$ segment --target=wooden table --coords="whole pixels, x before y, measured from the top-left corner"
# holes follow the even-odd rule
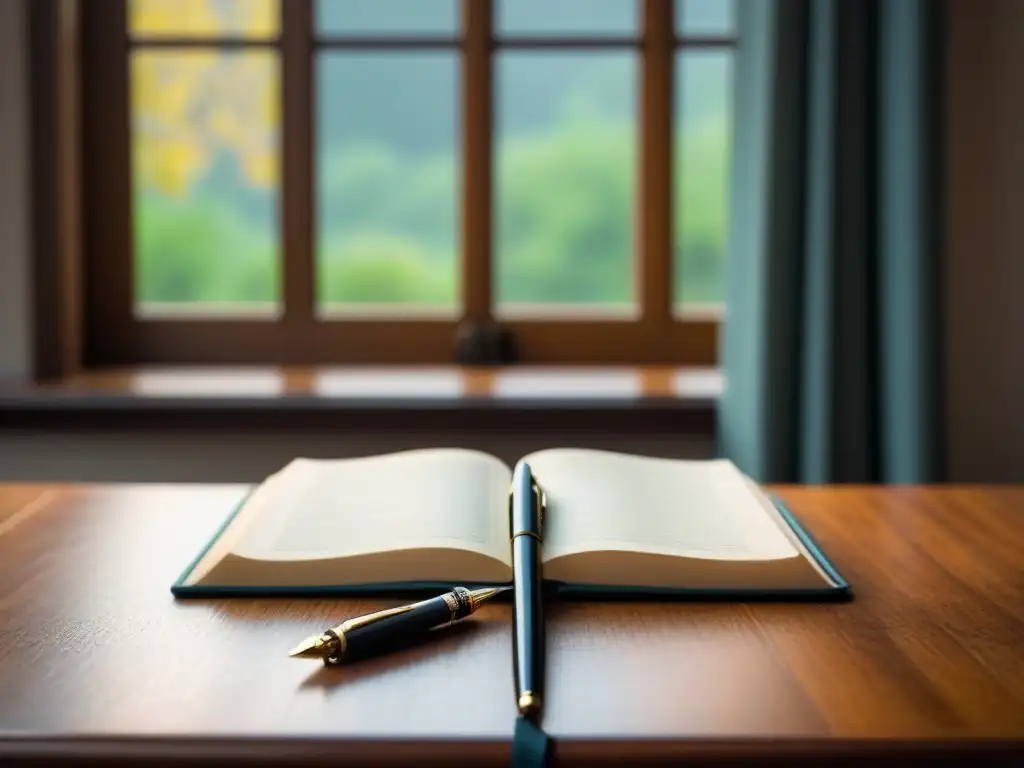
[[[0,486],[0,761],[36,757],[208,762],[261,759],[302,762],[398,760],[507,762],[514,718],[508,605],[488,605],[466,626],[434,643],[341,671],[285,657],[291,644],[344,615],[387,604],[383,601],[224,600],[175,602],[167,588],[243,492],[240,486],[14,486]],[[862,760],[881,753],[947,758],[975,750],[1019,762],[1024,732],[1024,489],[814,489],[778,488],[854,586],[856,600],[845,604],[567,603],[549,606],[549,688],[545,721],[559,763],[640,762],[694,756],[724,760],[765,757],[785,763],[800,755],[832,764],[845,755]]]

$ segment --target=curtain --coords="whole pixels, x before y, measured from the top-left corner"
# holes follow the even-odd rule
[[[719,451],[761,482],[820,483],[863,482],[904,483],[942,480],[944,455],[940,413],[943,396],[940,371],[941,128],[939,90],[941,83],[942,3],[921,0],[740,0],[727,304],[721,348],[725,387],[718,416]]]

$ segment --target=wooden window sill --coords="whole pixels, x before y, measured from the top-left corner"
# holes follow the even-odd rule
[[[680,420],[704,431],[712,429],[715,403],[722,390],[722,376],[717,369],[658,366],[638,367],[532,367],[487,368],[402,366],[380,367],[345,367],[299,368],[262,367],[140,368],[89,371],[64,380],[23,387],[0,388],[0,414],[6,424],[27,426],[39,423],[73,424],[77,420],[136,423],[142,417],[175,426],[198,422],[208,425],[258,423],[337,427],[343,422],[400,414],[405,421],[448,423],[446,418],[470,424],[483,414],[502,415],[501,422],[524,427],[539,418],[592,422],[607,429],[625,415],[656,425],[669,414],[665,427],[680,428]]]
[[[374,367],[354,366],[310,368],[254,367],[132,368],[90,371],[57,381],[0,390],[0,407],[24,406],[45,408],[65,406],[131,408],[149,405],[275,408],[298,404],[325,409],[372,405],[404,408],[443,404],[451,407],[572,406],[627,408],[653,404],[682,407],[714,402],[722,391],[722,374],[715,368],[636,367],[535,367],[475,368],[452,366],[404,366]]]

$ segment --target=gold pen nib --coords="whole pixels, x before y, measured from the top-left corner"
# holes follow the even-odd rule
[[[329,638],[325,638],[324,635],[314,635],[305,639],[289,652],[289,657],[304,658],[312,658],[321,659],[330,655],[330,649],[331,643]]]
[[[485,588],[469,591],[470,612],[475,611],[481,604],[498,594],[510,590],[512,587],[495,587],[491,588]]]

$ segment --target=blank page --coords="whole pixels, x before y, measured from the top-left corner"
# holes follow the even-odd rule
[[[502,512],[510,480],[510,470],[496,458],[474,451],[455,449],[433,449],[346,460],[296,459],[275,478],[273,490],[261,513],[234,547],[235,554],[261,559],[300,559],[314,557],[338,557],[408,548],[459,547],[507,560],[508,542],[507,519]]]
[[[544,558],[548,559],[577,552],[601,550],[637,551],[658,554],[727,560],[763,560],[793,557],[799,553],[750,491],[744,475],[729,461],[681,461],[579,449],[557,449],[538,452],[526,458],[548,499],[544,530]]]

